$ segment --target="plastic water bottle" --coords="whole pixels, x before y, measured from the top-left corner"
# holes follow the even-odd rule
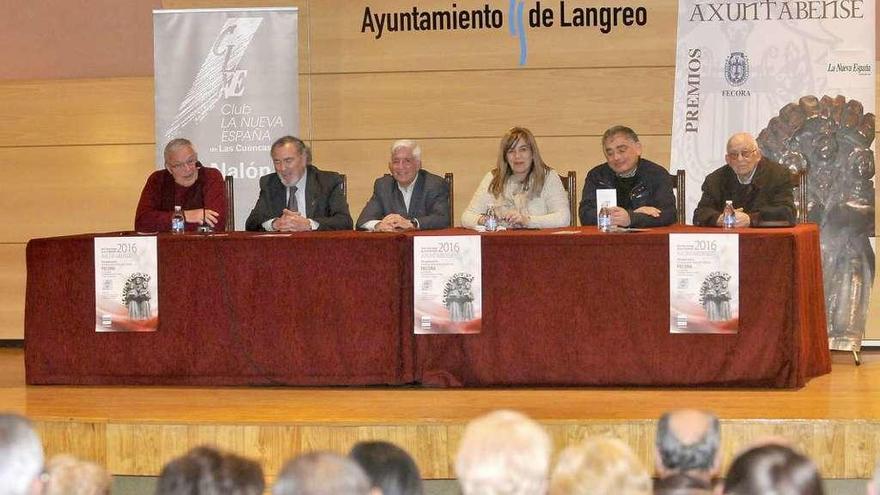
[[[724,210],[723,209],[722,225],[724,229],[734,229],[736,221],[735,211],[733,205],[732,200],[726,200]]]
[[[609,204],[607,201],[602,204],[598,217],[597,221],[598,227],[601,232],[610,232],[612,229],[612,222],[610,208]]]
[[[180,234],[184,232],[185,226],[185,217],[182,210],[181,206],[175,206],[175,207],[171,222],[171,232],[175,234]]]
[[[498,220],[495,211],[494,207],[490,206],[486,214],[486,218],[484,222],[485,230],[488,231],[496,231],[498,226]]]

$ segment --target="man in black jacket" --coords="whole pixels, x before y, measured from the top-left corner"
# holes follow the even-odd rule
[[[725,157],[727,164],[715,170],[706,177],[702,186],[702,196],[694,213],[693,221],[695,225],[708,226],[722,226],[722,215],[726,200],[732,200],[735,211],[735,227],[755,226],[764,221],[779,221],[793,224],[795,219],[794,201],[789,171],[779,164],[763,157],[754,137],[748,133],[736,133],[728,140]]]
[[[642,148],[637,135],[632,129],[624,126],[614,126],[605,131],[602,140],[603,148],[607,161],[591,170],[587,175],[579,208],[579,216],[582,225],[595,225],[597,221],[597,189],[616,189],[616,206],[611,207],[612,225],[623,227],[653,227],[669,225],[676,221],[677,213],[672,185],[669,174],[665,168],[641,157]]]

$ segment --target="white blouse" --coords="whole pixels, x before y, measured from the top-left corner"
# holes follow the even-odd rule
[[[497,198],[489,191],[489,186],[492,180],[493,176],[491,171],[484,176],[462,217],[462,226],[468,228],[475,228],[478,224],[480,217],[488,211],[489,206],[494,206],[499,213],[503,215],[506,210],[514,209],[525,213],[530,217],[526,227],[531,228],[552,228],[570,226],[570,212],[567,194],[557,173],[552,169],[547,169],[543,188],[540,194],[529,200],[527,196],[527,191],[522,191],[522,184],[512,176],[507,179],[501,197]]]

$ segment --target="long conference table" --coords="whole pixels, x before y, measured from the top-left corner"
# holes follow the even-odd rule
[[[413,235],[477,235],[464,229],[398,234],[349,232],[266,235],[237,232],[210,236],[158,234],[159,326],[156,332],[95,332],[94,237],[132,233],[114,233],[35,239],[28,242],[25,323],[26,380],[29,384],[154,385],[284,385],[303,386],[420,384],[426,386],[646,386],[801,387],[812,377],[830,372],[817,226],[808,223],[787,229],[740,229],[740,329],[736,335],[669,333],[668,233],[720,232],[716,229],[680,226],[628,234],[601,234],[593,227],[482,233],[483,331],[468,335],[413,335]]]

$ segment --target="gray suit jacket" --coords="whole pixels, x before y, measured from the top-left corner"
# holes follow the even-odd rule
[[[403,197],[393,177],[387,174],[375,181],[373,193],[357,220],[356,225],[359,229],[364,223],[373,220],[380,220],[389,214],[395,213],[410,219],[417,219],[420,229],[438,229],[450,227],[450,219],[448,214],[449,202],[449,189],[444,179],[424,170],[420,170],[417,175],[408,211],[406,208]]]
[[[319,224],[318,230],[352,230],[352,222],[347,201],[342,188],[342,178],[338,173],[318,170],[314,165],[307,165],[306,192],[306,216]],[[276,173],[261,177],[259,197],[246,222],[246,231],[264,231],[262,224],[266,221],[280,216],[286,205],[286,188]]]

